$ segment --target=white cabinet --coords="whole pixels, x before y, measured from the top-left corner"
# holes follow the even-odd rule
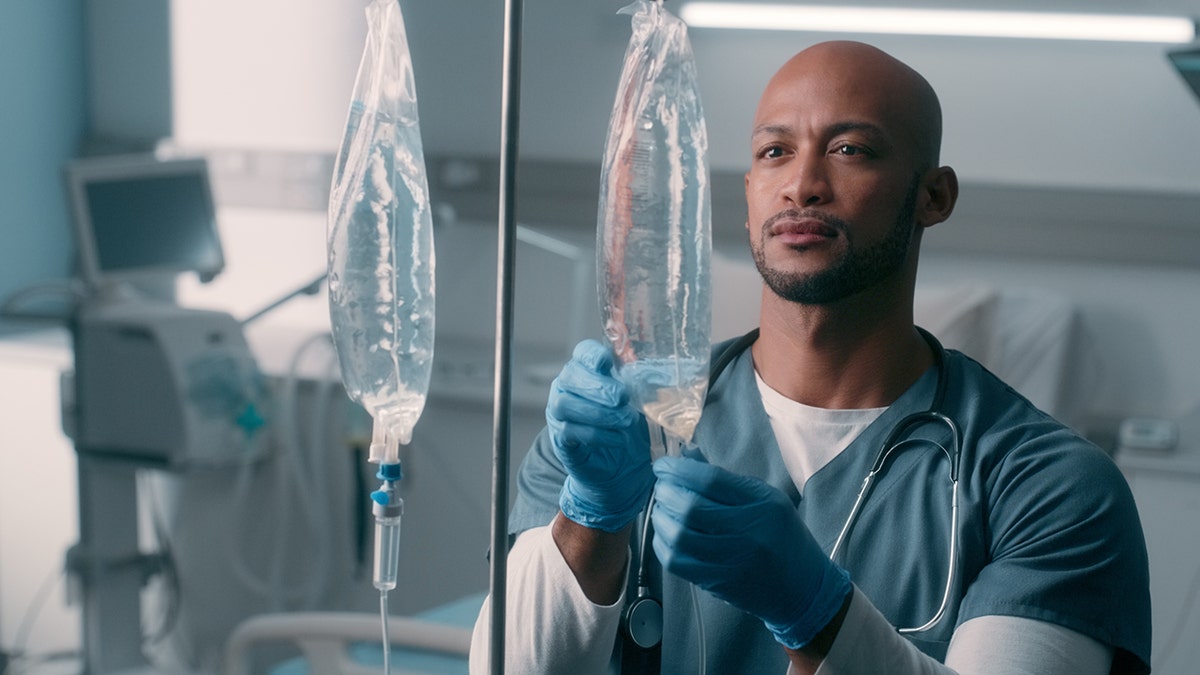
[[[1200,661],[1200,642],[1195,639],[1200,633],[1200,418],[1181,423],[1178,448],[1163,452],[1118,452],[1117,459],[1133,490],[1140,514],[1148,548],[1151,578],[1153,633],[1152,667],[1155,675],[1192,675]]]

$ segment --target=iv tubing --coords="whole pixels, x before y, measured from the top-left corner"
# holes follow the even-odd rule
[[[390,650],[388,618],[387,590],[380,590],[380,604],[382,633],[383,675],[390,675]]]
[[[695,622],[697,628],[698,652],[697,656],[698,660],[698,671],[699,675],[706,675],[706,639],[704,625],[701,612],[699,605],[699,596],[698,587],[693,584],[689,584]]]
[[[267,463],[245,461],[234,473],[231,498],[235,504],[244,505],[257,498],[256,508],[275,508],[273,515],[283,524],[273,531],[286,539],[287,528],[296,526],[293,518],[299,510],[315,541],[325,541],[332,526],[323,510],[313,508],[313,504],[326,503],[326,498],[299,499],[299,495],[322,494],[325,484],[316,478],[322,471],[319,460],[326,431],[324,420],[328,417],[318,408],[311,416],[314,422],[313,436],[307,443],[298,432],[300,417],[297,398],[300,363],[310,348],[328,340],[327,334],[314,334],[304,341],[292,356],[287,374],[281,386],[278,424],[274,426],[273,448],[276,453]],[[301,585],[284,581],[282,561],[273,555],[268,569],[259,574],[251,566],[240,546],[231,543],[227,559],[238,582],[248,591],[269,599],[272,610],[299,609],[317,602],[328,589],[328,568],[331,563],[328,547],[318,547],[318,553],[310,560],[315,568]],[[262,500],[255,481],[260,472],[271,472],[264,479],[283,495],[280,499]],[[327,405],[333,398],[322,394],[319,387],[313,394],[314,405]],[[225,533],[232,537],[239,533],[239,528],[231,528]],[[299,501],[299,509],[292,508],[293,500]],[[286,552],[286,547],[278,546],[276,552]]]
[[[647,418],[647,426],[653,452],[664,453],[668,456],[681,456],[683,442],[672,434],[665,433],[660,425]],[[699,602],[698,586],[688,583],[694,619],[697,632],[697,654],[699,675],[706,675],[706,638],[704,624]],[[650,549],[648,537],[650,518],[655,501],[652,493],[645,511],[640,548],[640,556],[643,561]],[[646,567],[644,563],[638,565],[637,582],[639,589],[648,585],[645,575]]]
[[[513,321],[513,287],[515,239],[515,183],[519,126],[520,46],[523,0],[505,0],[504,44],[502,83],[499,191],[499,229],[497,257],[497,318],[495,356],[495,387],[493,430],[492,516],[490,558],[490,592],[491,602],[489,667],[492,675],[504,675],[507,551],[507,520],[510,441],[509,425],[511,376],[511,337]]]

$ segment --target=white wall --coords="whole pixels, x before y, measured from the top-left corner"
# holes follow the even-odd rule
[[[1165,58],[1165,45],[1058,41],[904,37],[900,36],[720,32],[692,30],[715,167],[728,168],[748,167],[748,135],[757,99],[771,74],[793,53],[815,42],[828,39],[860,39],[879,46],[917,69],[932,83],[942,101],[945,129],[942,161],[955,167],[964,181],[984,184],[1107,188],[1192,193],[1200,192],[1200,105]]]
[[[66,549],[78,540],[75,450],[62,432],[59,411],[59,374],[72,363],[65,333],[47,333],[0,340],[0,469],[0,645],[6,650],[21,649],[33,655],[80,647],[80,620],[77,606],[69,607],[65,568]]]
[[[175,141],[196,147],[277,148],[332,151],[340,142],[357,67],[367,32],[362,2],[291,2],[287,0],[265,0],[248,3],[235,0],[175,1],[171,4],[172,73]]]
[[[1039,40],[978,39],[697,30],[690,31],[709,128],[712,167],[736,171],[746,168],[748,130],[762,85],[786,58],[812,42],[841,37],[877,43],[925,74],[942,96],[946,123],[945,160],[958,168],[964,181],[1013,185],[1085,187],[1195,193],[1200,192],[1200,107],[1165,58],[1166,45]],[[213,129],[226,127],[221,139],[271,147],[283,142],[309,148],[335,145],[365,31],[359,4],[330,0],[311,3],[174,0],[177,132],[188,141],[211,137]],[[600,158],[630,25],[613,4],[526,0],[524,16],[520,146],[524,157],[591,162]],[[498,142],[502,3],[404,3],[428,151],[494,156]]]

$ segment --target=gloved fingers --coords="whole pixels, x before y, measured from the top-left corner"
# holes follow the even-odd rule
[[[638,414],[632,407],[624,403],[615,403],[596,400],[562,388],[560,379],[556,379],[551,386],[551,394],[547,402],[546,414],[548,419],[553,419],[561,422],[620,429],[631,426],[638,420]]]
[[[681,573],[689,569],[692,575],[708,572],[715,573],[720,570],[737,569],[755,555],[752,547],[748,547],[742,528],[734,528],[710,532],[691,527],[668,512],[660,509],[657,497],[651,517],[654,528],[654,546],[660,560],[667,569],[690,580],[695,577]]]
[[[654,489],[655,499],[655,511],[654,516],[672,520],[690,531],[709,534],[733,532],[744,538],[752,527],[763,518],[764,503],[756,499],[742,503],[732,504],[727,502],[729,495],[723,495],[725,501],[715,501],[707,495],[694,491],[690,486],[676,483],[670,475],[664,478],[661,473]]]
[[[609,374],[615,363],[612,352],[608,347],[593,339],[584,339],[577,344],[573,350],[572,359],[589,369],[600,374]]]
[[[664,524],[668,532],[660,532],[658,520],[652,515],[655,525],[655,531],[652,543],[653,550],[663,569],[676,576],[707,589],[711,590],[714,580],[722,577],[723,573],[720,565],[713,562],[711,558],[694,556],[686,553],[678,545],[678,524],[671,521]]]
[[[661,483],[680,486],[705,497],[717,504],[742,505],[774,499],[778,490],[758,479],[734,473],[720,467],[685,457],[675,457],[665,456],[654,462],[653,470]]]
[[[623,405],[628,402],[628,394],[624,385],[612,375],[613,359],[610,351],[595,340],[585,340],[577,345],[571,359],[565,364],[555,382],[555,391],[568,392],[580,397],[606,406],[615,407]]]
[[[664,569],[707,590],[728,603],[760,619],[782,644],[794,649],[804,646],[830,620],[850,589],[848,577],[821,551],[786,494],[759,480],[741,476],[696,460],[667,457],[657,460],[652,467],[659,478],[654,488],[655,502],[651,517],[654,528],[653,548]]]
[[[563,450],[572,451],[580,449],[621,449],[629,444],[629,435],[622,430],[576,423],[566,423],[547,414],[547,428],[552,442],[555,447]]]

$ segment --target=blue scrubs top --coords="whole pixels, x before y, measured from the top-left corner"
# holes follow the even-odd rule
[[[1151,635],[1148,564],[1141,526],[1129,487],[1110,458],[1100,449],[1048,416],[972,359],[954,350],[945,350],[946,387],[942,410],[961,429],[959,563],[946,615],[934,629],[907,637],[922,651],[942,661],[955,626],[972,618],[993,614],[1026,617],[1065,626],[1116,648],[1113,673],[1149,673]],[[837,558],[856,584],[895,627],[918,627],[934,616],[941,601],[948,566],[951,501],[948,459],[932,442],[914,442],[892,453]],[[712,463],[765,481],[790,495],[818,543],[829,553],[848,515],[859,489],[889,432],[908,414],[929,410],[937,385],[937,367],[924,374],[842,453],[808,479],[802,499],[785,467],[756,385],[749,349],[736,356],[711,387],[693,442]],[[701,591],[708,672],[786,672],[787,656],[760,621]],[[522,464],[510,524],[512,534],[549,523],[556,513],[564,473],[543,430]],[[696,673],[696,632],[689,586],[669,573],[661,580],[665,617],[662,672]],[[927,423],[904,435],[904,439],[928,439],[949,447],[949,432],[941,425]],[[716,346],[713,359],[730,344]]]

